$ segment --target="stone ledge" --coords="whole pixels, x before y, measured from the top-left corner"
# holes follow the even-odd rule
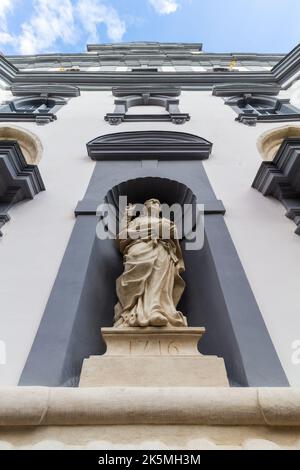
[[[286,426],[293,427],[300,426],[300,389],[284,388],[198,388],[192,387],[152,388],[134,387],[72,388],[19,387],[12,388],[0,388],[0,426],[4,427],[13,426],[47,426],[106,425],[138,425],[142,424],[169,425],[236,426]]]

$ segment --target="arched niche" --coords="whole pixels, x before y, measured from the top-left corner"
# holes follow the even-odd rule
[[[294,137],[296,138],[300,138],[300,126],[283,126],[275,129],[270,130],[262,134],[259,138],[257,142],[257,146],[260,153],[264,161],[272,161],[277,153],[282,143],[285,139]]]
[[[4,124],[0,124],[0,141],[16,141],[19,145],[22,151],[23,155],[25,159],[28,164],[37,165],[40,161],[42,157],[43,151],[43,147],[41,142],[39,138],[33,133],[23,128],[17,126]]]

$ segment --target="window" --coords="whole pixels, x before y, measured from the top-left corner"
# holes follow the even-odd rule
[[[273,197],[280,201],[285,208],[287,217],[295,222],[297,227],[295,233],[300,236],[300,182],[299,178],[300,170],[300,140],[299,136],[284,138],[272,161],[266,161],[262,163],[254,180],[252,187],[258,190],[265,196]],[[293,132],[291,127],[291,134]]]
[[[235,120],[248,125],[256,125],[257,121],[266,122],[272,122],[279,121],[279,122],[300,120],[300,110],[290,104],[289,100],[285,99],[277,99],[279,98],[260,95],[244,94],[244,95],[229,98],[225,103],[233,108],[237,112],[238,116]]]
[[[179,101],[178,97],[181,93],[180,89],[163,87],[158,88],[142,87],[125,87],[113,88],[113,95],[116,97],[115,102],[115,109],[113,113],[107,113],[104,119],[112,125],[118,125],[124,122],[150,122],[157,121],[172,122],[175,124],[184,124],[185,122],[191,120],[189,114],[180,112],[179,105]],[[128,110],[133,107],[138,107],[142,108],[146,106],[158,106],[165,109],[167,113],[157,113],[153,114],[149,113],[140,113],[138,114],[128,113]]]

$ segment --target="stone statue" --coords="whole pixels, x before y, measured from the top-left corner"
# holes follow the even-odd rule
[[[185,270],[180,246],[177,237],[175,224],[168,219],[160,217],[161,206],[159,200],[151,199],[144,203],[144,211],[140,216],[133,218],[132,214],[136,206],[127,205],[125,227],[120,230],[117,239],[118,246],[124,258],[124,272],[117,280],[117,294],[119,301],[115,308],[115,327],[186,327],[187,323],[185,316],[180,312],[176,308],[185,288],[185,283],[179,274]],[[164,235],[169,232],[168,238]]]

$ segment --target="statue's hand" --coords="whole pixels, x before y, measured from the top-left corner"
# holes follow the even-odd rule
[[[125,210],[126,212],[126,216],[129,217],[133,217],[135,214],[136,208],[136,204],[131,204],[127,205]]]

